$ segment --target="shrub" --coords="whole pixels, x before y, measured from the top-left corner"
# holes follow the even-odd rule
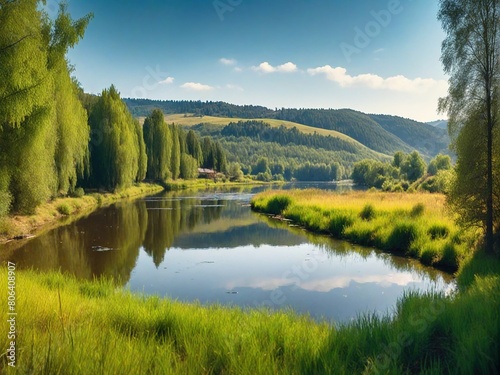
[[[350,226],[354,223],[354,219],[349,215],[345,214],[334,213],[330,220],[329,227],[328,229],[332,236],[337,237],[341,237],[343,234],[345,229]]]
[[[445,246],[442,252],[442,257],[438,264],[441,267],[454,271],[458,270],[460,261],[460,256],[456,246],[452,242],[448,242]]]
[[[371,221],[376,215],[374,207],[370,204],[366,204],[363,208],[359,215],[363,220]]]
[[[387,250],[395,252],[399,252],[404,253],[408,251],[412,242],[418,237],[418,232],[416,224],[412,223],[397,223],[388,238],[386,244]]]
[[[267,212],[271,214],[278,215],[282,213],[290,204],[293,200],[289,197],[284,195],[278,195],[273,197],[268,201],[266,211]]]
[[[71,195],[72,197],[79,198],[83,197],[85,194],[85,192],[83,188],[79,187],[75,189]]]
[[[449,229],[447,226],[440,224],[434,224],[426,231],[433,240],[447,238],[449,234]]]
[[[60,214],[65,215],[70,215],[71,211],[71,210],[68,204],[64,203],[61,204],[57,206],[57,210]]]
[[[411,216],[414,217],[418,217],[422,216],[425,210],[425,208],[424,204],[420,203],[417,203],[412,209],[410,213]]]

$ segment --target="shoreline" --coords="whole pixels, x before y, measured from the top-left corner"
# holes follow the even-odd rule
[[[104,193],[92,193],[79,197],[58,198],[37,207],[33,215],[16,215],[10,216],[0,219],[0,245],[5,245],[14,241],[18,241],[35,237],[53,228],[71,223],[71,222],[91,213],[101,207],[107,206],[121,200],[130,199],[151,194],[158,193],[164,190],[162,186],[155,184],[141,183],[116,193],[102,192]]]
[[[317,190],[303,190],[301,191],[275,191],[260,193],[252,199],[251,206],[253,211],[268,215],[278,220],[289,221],[304,228],[311,233],[328,235],[335,239],[344,240],[357,245],[372,247],[390,254],[416,259],[423,264],[454,275],[468,256],[468,245],[472,245],[471,234],[462,232],[445,212],[444,196],[440,195],[399,193],[359,192],[337,195]]]

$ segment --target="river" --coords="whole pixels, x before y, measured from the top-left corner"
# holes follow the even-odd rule
[[[277,221],[251,211],[249,205],[251,196],[264,188],[240,188],[195,192],[170,192],[129,202],[122,202],[99,210],[70,224],[52,230],[24,243],[18,249],[8,252],[8,260],[16,262],[18,269],[34,268],[41,271],[60,270],[86,280],[103,276],[115,278],[118,284],[134,292],[157,295],[185,302],[198,301],[203,304],[215,303],[245,307],[267,307],[273,309],[292,309],[299,313],[309,314],[316,319],[340,322],[346,322],[363,313],[392,314],[398,299],[410,290],[450,293],[454,288],[454,281],[449,275],[423,266],[417,262],[322,236],[311,234],[292,224]],[[328,189],[332,185],[321,185]]]

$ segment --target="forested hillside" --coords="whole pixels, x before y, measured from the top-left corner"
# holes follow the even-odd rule
[[[348,109],[333,110],[329,109],[271,109],[259,106],[239,106],[222,102],[180,101],[156,101],[144,99],[124,99],[134,116],[146,116],[154,108],[159,108],[166,114],[185,114],[200,118],[200,123],[204,122],[201,116],[210,116],[249,119],[271,119],[289,121],[302,124],[321,129],[327,129],[337,131],[350,137],[375,151],[387,154],[392,154],[398,151],[409,152],[416,149],[428,160],[439,153],[448,153],[449,138],[446,131],[438,127],[399,117],[386,115],[371,115]]]

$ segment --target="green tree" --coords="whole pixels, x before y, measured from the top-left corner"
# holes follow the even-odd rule
[[[2,204],[16,211],[32,212],[37,205],[50,197],[55,192],[56,182],[54,156],[56,134],[53,124],[54,108],[52,99],[53,89],[53,81],[48,68],[48,44],[43,32],[42,14],[37,9],[38,1],[28,0],[25,1],[0,1],[0,22],[0,195],[9,202]]]
[[[243,172],[242,172],[240,164],[236,162],[234,162],[229,164],[228,171],[228,176],[231,182],[232,181],[239,181],[243,179]]]
[[[174,180],[178,179],[180,175],[181,153],[181,145],[180,147],[181,139],[180,140],[181,135],[177,126],[171,124],[169,127],[172,135],[171,163],[170,166],[171,175]]]
[[[428,166],[427,171],[428,174],[432,175],[436,175],[439,171],[444,170],[449,170],[452,168],[451,159],[448,155],[439,154],[433,159],[432,159]]]
[[[424,160],[418,152],[419,151],[414,151],[408,155],[403,162],[401,166],[401,173],[406,176],[408,181],[413,182],[420,178],[425,174],[426,168],[426,164]]]
[[[180,177],[184,179],[193,179],[197,177],[198,175],[198,161],[190,155],[184,153],[181,155],[180,172]]]
[[[499,118],[500,70],[500,0],[440,0],[440,8],[438,17],[447,36],[442,45],[442,62],[446,73],[450,75],[448,96],[440,100],[440,109],[448,113],[449,121],[448,125],[453,147],[457,155],[456,179],[450,193],[450,202],[461,215],[462,219],[469,224],[480,223],[484,229],[487,251],[494,252],[494,232],[499,230],[499,219],[498,198],[500,190],[495,159],[496,136]]]
[[[216,165],[216,169],[218,172],[225,173],[227,172],[227,159],[226,154],[224,150],[219,142],[215,142],[215,149],[214,151],[216,155],[216,159],[217,161]]]
[[[146,178],[147,170],[147,157],[145,141],[144,142],[143,127],[140,125],[139,121],[135,119],[134,121],[135,135],[136,147],[138,151],[138,169],[136,178],[136,182],[141,182]]]
[[[92,131],[91,154],[91,181],[96,186],[116,190],[128,187],[137,179],[139,168],[140,151],[137,138],[137,133],[134,120],[113,84],[109,89],[103,91],[90,116],[90,123]]]
[[[194,157],[197,161],[199,166],[203,164],[203,155],[202,150],[199,139],[196,135],[193,130],[189,130],[186,137],[186,143],[187,153]]]
[[[404,152],[400,151],[397,151],[394,155],[392,165],[397,168],[400,168],[407,156]]]
[[[164,121],[164,116],[161,111],[156,109],[144,120],[143,133],[146,148],[147,158],[147,178],[151,180],[165,180],[171,176],[170,167],[171,169],[172,137],[171,131]]]

